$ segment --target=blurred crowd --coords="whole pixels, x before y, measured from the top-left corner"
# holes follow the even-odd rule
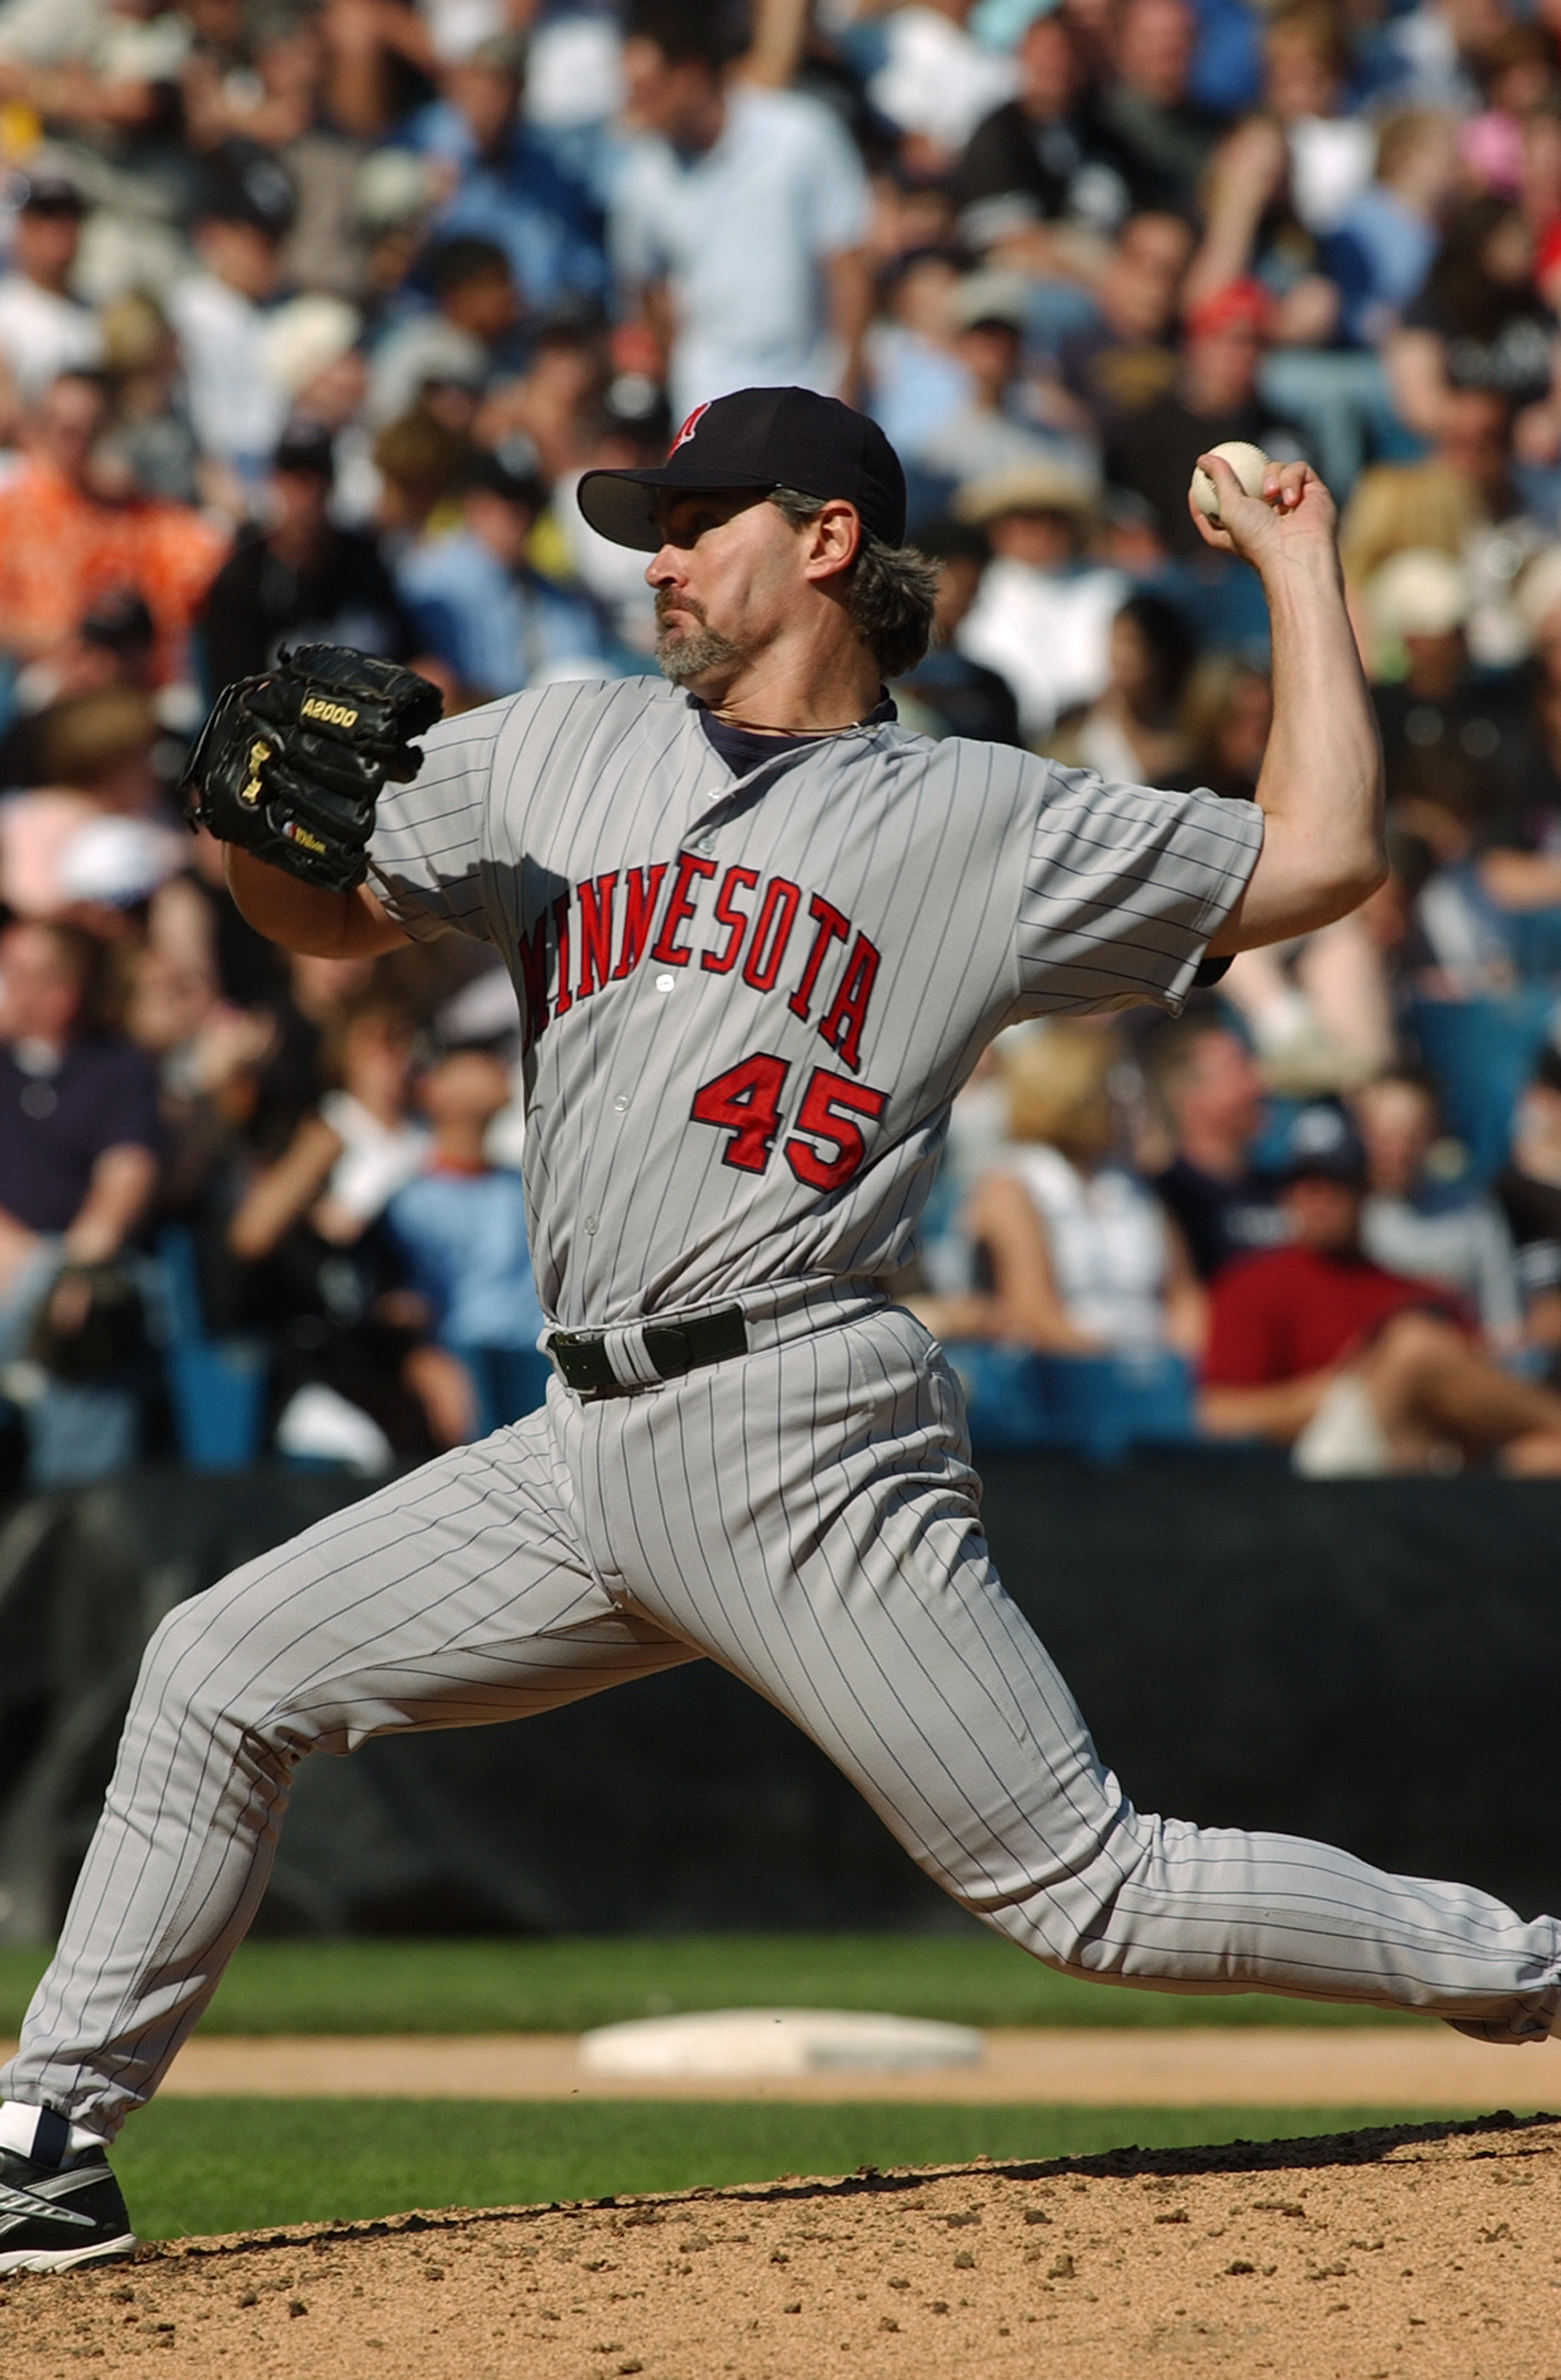
[[[1114,779],[1253,795],[1270,714],[1265,616],[1255,577],[1199,543],[1184,499],[1194,456],[1230,437],[1314,463],[1340,503],[1347,588],[1387,753],[1394,871],[1362,912],[1292,947],[1248,955],[1175,1027],[1049,1026],[1005,1045],[962,1102],[920,1272],[907,1286],[955,1347],[984,1440],[1120,1444],[1200,1433],[1289,1447],[1313,1470],[1561,1455],[1561,7],[1550,0],[0,0],[0,1470],[46,1485],[171,1453],[211,1465],[265,1452],[382,1471],[528,1409],[543,1378],[519,1196],[514,999],[488,949],[446,943],[359,968],[287,958],[248,931],[224,891],[219,853],[178,826],[170,789],[210,699],[288,644],[321,638],[416,662],[456,710],[544,683],[653,667],[643,559],[596,538],[573,502],[585,468],[659,460],[692,408],[738,385],[804,382],[873,411],[906,463],[912,538],[940,565],[938,642],[893,696],[915,728],[1014,742]]]
[[[1218,1443],[1245,1451],[1282,1452],[1305,1477],[1369,1476],[1493,1463],[1518,1475],[1561,1475],[1561,1054],[1546,1044],[1518,1099],[1509,1151],[1494,1179],[1481,1179],[1466,1145],[1448,1133],[1435,1076],[1398,1055],[1330,1097],[1277,1093],[1234,998],[1197,1000],[1179,1021],[1133,1030],[1100,1020],[1045,1023],[1004,1035],[955,1107],[950,1152],[908,1301],[946,1344],[965,1386],[976,1451],[1050,1445],[1113,1458],[1133,1448]]]

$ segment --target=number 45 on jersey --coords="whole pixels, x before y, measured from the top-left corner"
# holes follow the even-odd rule
[[[865,1160],[865,1146],[860,1120],[877,1121],[888,1104],[888,1093],[817,1067],[809,1078],[781,1154],[799,1182],[820,1191],[837,1191],[852,1180]],[[776,1055],[756,1051],[697,1089],[691,1105],[692,1119],[730,1134],[721,1162],[744,1172],[764,1173],[782,1127],[781,1102],[792,1062]]]

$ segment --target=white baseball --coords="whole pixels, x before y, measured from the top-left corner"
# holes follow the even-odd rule
[[[1227,441],[1207,451],[1228,462],[1246,495],[1262,496],[1265,475],[1271,460],[1260,447],[1247,442]],[[1221,526],[1216,486],[1211,476],[1200,467],[1195,468],[1190,487],[1195,506],[1217,527]]]

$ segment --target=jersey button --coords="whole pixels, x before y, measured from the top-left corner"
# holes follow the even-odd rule
[[[599,1219],[594,1215],[586,1217],[584,1223],[585,1232],[589,1235],[593,1235],[597,1232],[599,1226]]]
[[[615,1111],[622,1112],[627,1110],[629,1103],[627,1095],[620,1094],[614,1099],[612,1104]]]
[[[664,993],[674,988],[676,979],[674,976],[669,973],[664,973],[656,978],[655,988],[658,992]]]

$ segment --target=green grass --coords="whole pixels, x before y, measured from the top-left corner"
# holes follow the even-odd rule
[[[1119,1989],[1058,1977],[1013,1947],[975,1930],[944,1936],[826,1935],[549,1938],[538,1940],[255,1941],[240,1949],[204,2021],[204,2031],[233,2034],[426,2032],[451,2034],[507,2030],[576,2031],[599,2023],[686,2010],[772,2005],[862,2009],[986,2025],[1351,2024],[1413,2020],[1265,1996],[1187,1996]],[[14,2033],[47,1955],[43,1949],[0,1949],[0,2033]]]
[[[994,2108],[962,2106],[564,2102],[511,2103],[163,2099],[134,2118],[114,2155],[138,2230],[144,2239],[170,2238],[299,2222],[367,2218],[420,2207],[525,2204],[852,2171],[859,2167],[962,2163],[983,2153],[1001,2161],[1085,2155],[1131,2144],[1157,2147],[1310,2135],[1424,2119],[1426,2112],[1361,2108]]]

